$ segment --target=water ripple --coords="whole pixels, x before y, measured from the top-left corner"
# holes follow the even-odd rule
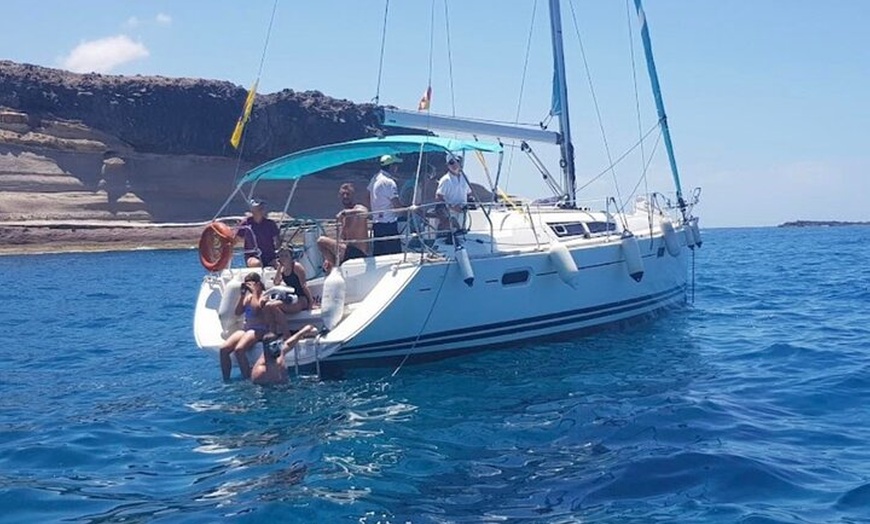
[[[404,368],[395,378],[386,370],[351,370],[342,381],[299,379],[284,387],[258,388],[241,381],[221,382],[215,359],[195,350],[189,333],[190,306],[200,274],[195,255],[187,251],[57,255],[0,259],[0,269],[12,284],[4,287],[0,316],[16,342],[3,357],[0,388],[0,500],[6,521],[178,521],[415,522],[868,522],[870,502],[870,422],[864,400],[870,396],[870,229],[834,230],[705,230],[705,247],[697,252],[697,303],[652,324],[567,341],[529,345]],[[26,310],[11,305],[22,293],[36,301]],[[72,271],[78,278],[58,283],[50,278]],[[118,292],[137,288],[136,297]]]

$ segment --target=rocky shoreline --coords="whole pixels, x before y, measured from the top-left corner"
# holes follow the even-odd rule
[[[175,225],[167,227],[136,227],[115,225],[51,224],[35,222],[31,224],[20,223],[12,225],[0,223],[0,256],[77,252],[127,251],[149,249],[195,249],[203,228],[203,224],[183,225]]]
[[[218,80],[86,74],[0,60],[0,255],[86,251],[194,248],[204,225],[221,206],[241,173],[261,162],[304,148],[380,134],[377,107],[333,98],[316,91],[299,92],[288,89],[269,94],[258,94],[246,133],[245,146],[240,153],[231,148],[228,140],[247,94],[244,87]],[[363,188],[375,165],[359,164],[310,177],[298,190],[292,213],[305,218],[326,218],[335,215],[337,186],[348,180]],[[277,207],[286,197],[287,185],[266,181],[258,186],[257,194]],[[247,212],[243,199],[236,199],[223,212],[232,216]]]

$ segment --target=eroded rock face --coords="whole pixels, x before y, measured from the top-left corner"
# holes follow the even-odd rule
[[[28,114],[31,127],[39,127],[41,119],[79,121],[88,127],[118,138],[139,153],[186,154],[234,157],[236,153],[229,144],[229,139],[246,97],[246,89],[224,81],[178,78],[81,74],[26,64],[0,60],[0,106]],[[374,106],[335,99],[318,92],[297,92],[288,89],[277,93],[257,96],[252,117],[248,124],[244,160],[260,162],[294,151],[317,145],[371,136],[377,132],[379,120]]]
[[[0,60],[0,222],[44,220],[61,222],[66,220],[186,222],[212,219],[242,173],[260,163],[305,148],[380,134],[380,116],[375,106],[334,99],[317,92],[296,92],[289,90],[258,96],[247,128],[242,162],[228,142],[247,95],[245,88],[221,81],[178,78],[81,74]],[[309,177],[299,188],[290,211],[292,215],[315,218],[333,217],[338,209],[337,188],[345,181],[355,182],[364,200],[367,180],[377,169],[377,160],[348,165]],[[281,208],[289,188],[287,183],[265,182],[257,186],[257,195],[268,199],[276,210]],[[225,214],[241,214],[247,210],[243,199],[237,198],[224,210]]]

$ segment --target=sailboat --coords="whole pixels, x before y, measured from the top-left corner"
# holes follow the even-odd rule
[[[701,242],[697,216],[693,213],[700,191],[687,198],[683,195],[641,0],[634,0],[660,127],[675,187],[675,202],[655,192],[638,198],[631,209],[611,197],[597,210],[577,200],[559,0],[549,0],[549,10],[559,131],[384,109],[383,126],[421,129],[421,133],[369,138],[327,145],[289,154],[247,171],[227,201],[239,193],[249,198],[260,181],[286,181],[290,191],[284,210],[289,210],[297,185],[310,175],[356,162],[375,161],[383,155],[399,155],[425,166],[420,155],[503,155],[503,139],[536,142],[555,144],[560,149],[561,195],[544,203],[508,198],[494,184],[491,199],[467,206],[458,225],[452,223],[444,231],[427,219],[436,203],[421,201],[416,190],[406,213],[424,218],[400,233],[402,252],[349,260],[306,283],[318,303],[313,309],[287,317],[292,329],[313,323],[320,330],[316,336],[302,340],[286,356],[287,365],[298,367],[334,363],[354,365],[378,365],[451,355],[460,352],[515,344],[528,340],[564,336],[647,317],[686,304],[689,290],[689,261]],[[203,278],[195,309],[194,335],[199,348],[216,351],[243,320],[232,311],[239,298],[241,282],[252,268],[225,266],[231,257],[222,257]],[[320,223],[295,227],[293,234],[309,274],[317,276],[322,260],[315,241],[326,231]],[[233,246],[226,238],[214,246],[224,254]],[[270,283],[275,269],[264,268],[262,281]],[[492,141],[477,140],[482,136],[494,137]],[[475,138],[452,138],[461,134]],[[417,184],[425,174],[418,172]]]

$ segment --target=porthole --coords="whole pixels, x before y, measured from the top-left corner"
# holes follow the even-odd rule
[[[519,270],[517,271],[513,271],[507,272],[502,276],[501,283],[505,286],[522,284],[528,282],[531,273],[527,270]]]

